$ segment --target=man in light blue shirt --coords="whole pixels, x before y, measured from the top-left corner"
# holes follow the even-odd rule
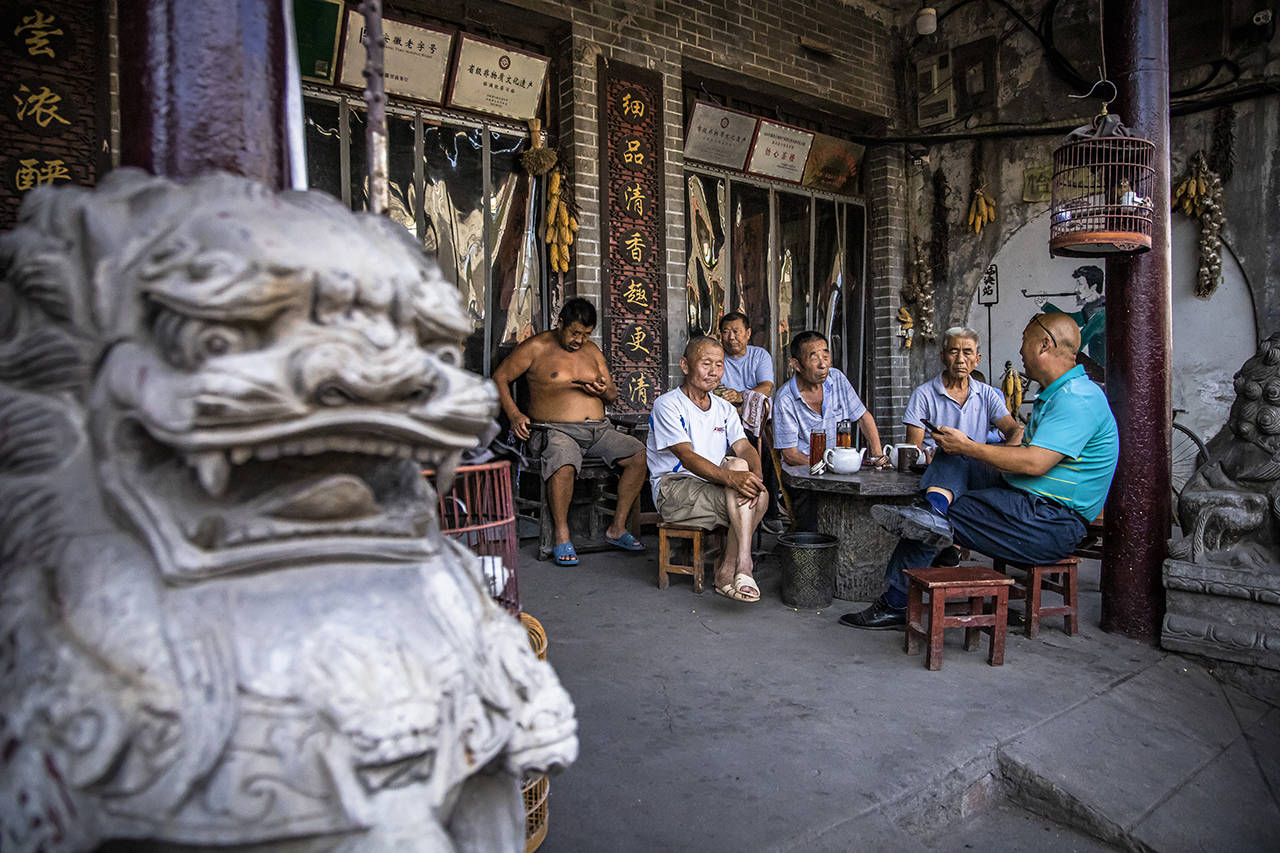
[[[771,395],[774,384],[774,373],[771,355],[765,349],[748,344],[752,333],[747,316],[740,312],[732,312],[724,315],[719,322],[720,339],[724,350],[724,373],[722,383],[724,390],[718,391],[719,396],[738,406],[742,401],[742,390],[753,390],[766,396]]]
[[[965,327],[953,327],[946,331],[940,358],[943,369],[938,376],[915,389],[910,396],[903,417],[907,442],[931,453],[936,445],[931,438],[926,438],[923,422],[926,418],[936,426],[959,429],[975,441],[988,443],[989,435],[994,427],[1005,444],[1020,444],[1022,436],[1022,427],[1011,415],[1001,394],[994,388],[972,375],[981,359],[978,332]]]
[[[839,420],[856,421],[868,447],[866,464],[881,467],[888,466],[875,421],[843,373],[831,365],[831,354],[825,337],[817,331],[804,331],[793,337],[790,346],[790,364],[794,374],[775,394],[773,400],[774,445],[786,464],[808,466],[809,440],[812,432],[825,431],[827,447],[836,447],[836,430]],[[810,531],[816,530],[816,510],[807,491],[796,490],[790,495],[797,530]]]
[[[1024,330],[1021,351],[1026,374],[1043,388],[1035,403],[1021,446],[991,445],[973,439],[960,430],[942,427],[932,434],[940,449],[922,480],[924,506],[873,506],[872,519],[901,537],[886,570],[887,590],[868,609],[840,617],[841,624],[868,629],[900,628],[905,624],[906,568],[931,565],[936,551],[953,543],[1011,563],[1044,565],[1067,556],[1085,535],[1088,523],[1102,511],[1118,459],[1118,428],[1104,394],[1076,363],[1081,330],[1068,315],[1052,313],[1036,315]]]

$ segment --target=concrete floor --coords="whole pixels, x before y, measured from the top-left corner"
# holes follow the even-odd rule
[[[522,604],[547,630],[549,658],[577,704],[581,753],[576,765],[551,781],[550,830],[543,852],[606,851],[1107,850],[1116,847],[1163,850],[1269,850],[1280,832],[1280,710],[1219,683],[1198,663],[1098,630],[1097,563],[1087,562],[1081,579],[1085,614],[1081,634],[1068,638],[1054,621],[1035,641],[1010,632],[1004,667],[989,667],[983,651],[963,652],[960,632],[949,632],[941,672],[926,671],[921,658],[904,655],[901,632],[864,632],[840,626],[836,619],[857,605],[840,601],[821,611],[799,611],[781,604],[777,558],[762,557],[757,570],[763,601],[746,606],[712,593],[694,595],[688,578],[674,578],[669,590],[656,589],[656,536],[645,536],[649,552],[588,554],[575,569],[538,562],[526,546],[519,576]]]

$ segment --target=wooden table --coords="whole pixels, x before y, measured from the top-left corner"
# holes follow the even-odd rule
[[[811,491],[817,503],[818,531],[836,536],[839,541],[835,591],[836,598],[853,601],[871,601],[883,591],[885,568],[898,538],[885,531],[870,518],[870,507],[875,504],[907,505],[919,491],[919,474],[863,469],[854,474],[826,473],[817,477],[810,475],[807,466],[783,465],[782,481],[785,488]]]

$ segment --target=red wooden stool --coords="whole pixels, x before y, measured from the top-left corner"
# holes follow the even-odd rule
[[[943,646],[943,632],[946,628],[965,627],[965,650],[977,649],[980,631],[988,630],[991,634],[988,662],[993,666],[1002,666],[1006,641],[1008,597],[1013,580],[1000,573],[982,566],[961,566],[957,567],[934,567],[904,570],[909,580],[905,650],[909,655],[919,651],[919,639],[927,636],[929,643],[924,665],[931,670],[940,670]],[[946,604],[948,599],[969,599],[969,614],[946,615]],[[923,595],[927,591],[931,599],[928,630],[923,627]],[[994,613],[984,613],[985,600],[994,597]]]
[[[1018,569],[1025,573],[1025,580],[1014,579],[1011,598],[1024,600],[1024,633],[1029,639],[1037,636],[1042,618],[1064,615],[1064,631],[1069,636],[1074,636],[1078,631],[1078,588],[1077,571],[1080,560],[1078,556],[1069,556],[1054,563],[1039,565],[1024,565],[993,559],[995,570],[1005,573],[1007,568]],[[1042,602],[1042,594],[1045,589],[1057,593],[1062,597],[1062,604],[1057,606],[1045,606]]]
[[[670,523],[659,522],[659,535],[658,588],[663,589],[668,588],[668,574],[692,575],[694,593],[701,594],[704,589],[704,564],[709,571],[714,571],[713,564],[724,544],[723,539],[724,528],[709,530]],[[691,553],[689,562],[683,564],[672,560],[672,539],[689,540]]]

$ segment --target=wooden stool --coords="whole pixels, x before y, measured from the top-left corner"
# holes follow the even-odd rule
[[[1024,571],[1026,576],[1024,581],[1013,580],[1012,599],[1024,599],[1024,634],[1029,638],[1036,638],[1042,617],[1064,616],[1064,631],[1069,636],[1074,636],[1078,631],[1078,593],[1077,570],[1080,560],[1078,556],[1069,556],[1057,562],[1041,565],[1012,564],[1002,560],[992,560],[996,571],[1003,572],[1009,567]],[[1056,592],[1062,597],[1063,603],[1059,606],[1043,606],[1041,593],[1045,590]]]
[[[717,540],[722,533],[718,530],[707,530],[675,524],[659,522],[659,561],[658,588],[665,589],[668,585],[668,574],[692,575],[693,579],[693,591],[698,594],[702,594],[704,587],[704,578],[703,567],[704,561],[712,561],[719,551]],[[673,562],[671,556],[671,539],[689,540],[691,553],[690,562],[686,564]],[[707,539],[707,548],[704,554],[704,535]]]
[[[982,566],[961,566],[956,567],[934,567],[904,570],[909,580],[905,650],[909,655],[919,651],[919,638],[927,636],[929,644],[925,659],[925,666],[931,670],[940,670],[943,647],[943,632],[946,628],[965,627],[965,650],[977,649],[980,631],[987,630],[991,633],[988,661],[991,666],[1003,665],[1007,624],[1008,595],[1013,580],[998,572]],[[969,614],[946,615],[947,599],[969,599]],[[928,631],[923,626],[923,597],[926,590],[931,598]],[[984,613],[985,599],[995,597],[994,613]]]

